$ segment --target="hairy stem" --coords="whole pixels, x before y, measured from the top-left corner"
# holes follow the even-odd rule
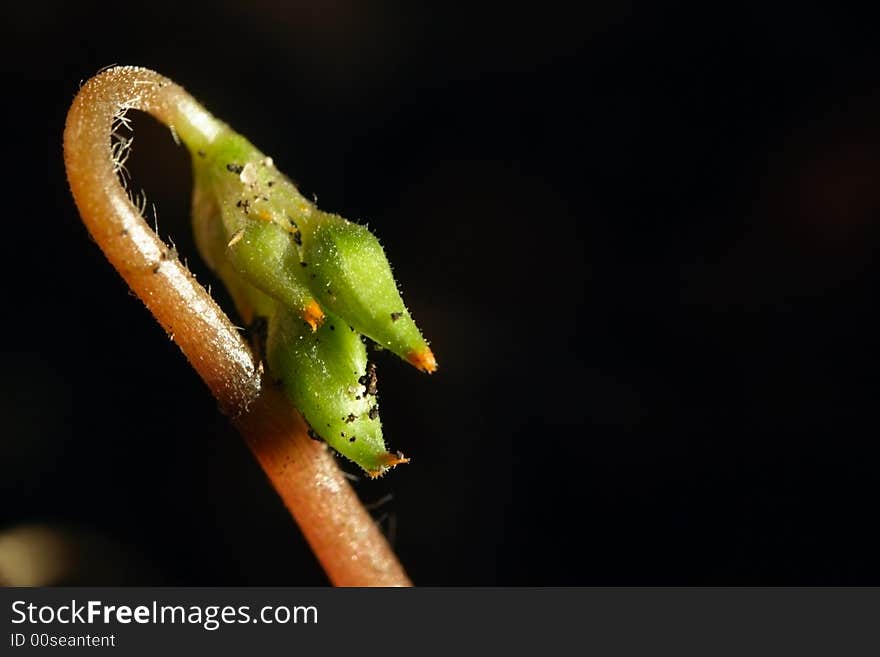
[[[304,421],[274,386],[263,381],[261,368],[229,319],[187,269],[150,228],[121,185],[115,167],[111,135],[115,119],[127,108],[148,112],[181,136],[191,148],[210,144],[219,125],[179,86],[150,70],[120,66],[101,73],[83,86],[68,112],[64,135],[64,154],[68,179],[81,217],[105,255],[180,348],[215,396],[224,412],[229,414],[304,534],[333,584],[340,586],[407,586],[411,583],[378,528],[357,497],[324,445],[309,439]]]

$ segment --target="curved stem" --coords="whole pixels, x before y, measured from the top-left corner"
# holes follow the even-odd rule
[[[190,146],[208,144],[222,125],[201,108],[180,86],[150,70],[121,66],[104,72],[84,84],[69,110],[64,135],[64,155],[69,183],[84,223],[108,259],[178,345],[234,422],[303,532],[333,584],[341,586],[408,586],[409,580],[386,541],[344,477],[325,445],[309,439],[304,421],[273,385],[262,383],[262,369],[231,322],[206,291],[146,223],[117,178],[111,148],[111,134],[114,121],[125,108],[147,111],[182,136]]]

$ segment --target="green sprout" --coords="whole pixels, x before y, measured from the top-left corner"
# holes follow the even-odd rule
[[[387,451],[378,412],[375,366],[368,363],[363,335],[429,374],[437,369],[435,357],[404,305],[382,247],[366,227],[317,209],[274,165],[273,160],[222,123],[203,112],[202,121],[211,125],[189,133],[183,124],[176,129],[191,153],[194,175],[193,217],[196,245],[205,260],[226,285],[244,321],[253,328],[271,376],[280,382],[287,396],[310,425],[312,433],[375,477],[393,466],[407,461],[402,454]]]
[[[361,334],[368,335],[428,373],[436,368],[436,362],[402,305],[383,253],[366,230],[320,211],[304,199],[264,155],[216,119],[175,82],[147,68],[127,66],[107,68],[81,86],[68,111],[64,132],[64,160],[68,181],[82,221],[107,258],[179,348],[240,432],[335,586],[410,586],[411,582],[367,509],[362,505],[324,443],[310,440],[309,435],[321,437],[375,477],[405,459],[386,450],[378,421],[375,373],[368,363]],[[228,286],[253,342],[249,349],[239,329],[146,220],[146,197],[128,190],[125,164],[130,144],[128,110],[145,111],[165,125],[191,152],[195,170],[194,217],[196,240],[206,260]],[[302,413],[292,412],[291,399]],[[305,274],[311,265],[315,278]]]

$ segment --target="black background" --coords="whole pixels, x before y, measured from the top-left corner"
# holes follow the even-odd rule
[[[546,3],[488,8],[347,2],[239,3],[19,3],[5,9],[2,67],[4,84],[3,313],[0,467],[0,530],[30,522],[62,527],[93,542],[69,581],[87,583],[309,585],[327,581],[261,472],[184,359],[104,259],[80,223],[66,184],[60,148],[64,117],[80,82],[110,63],[143,65],[171,77],[271,156],[322,208],[368,222],[384,244],[411,311],[436,352],[441,370],[428,378],[385,353],[377,354],[386,440],[414,459],[379,482],[354,483],[367,503],[393,496],[373,510],[417,584],[818,584],[880,582],[877,539],[878,225],[880,206],[880,54],[872,21],[840,10],[703,9],[677,4],[595,3],[576,12]],[[137,123],[131,170],[157,208],[162,236],[171,235],[202,281],[211,281],[188,237],[189,164],[166,130],[145,117]]]

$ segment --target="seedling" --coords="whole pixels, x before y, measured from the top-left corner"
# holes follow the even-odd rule
[[[180,347],[241,431],[336,584],[408,584],[406,576],[328,453],[306,436],[321,439],[375,477],[407,459],[386,449],[379,422],[375,370],[368,362],[363,335],[427,373],[436,370],[435,358],[403,303],[380,244],[366,228],[318,209],[277,169],[271,159],[210,114],[179,86],[150,70],[118,66],[101,73],[83,86],[70,109],[65,130],[65,162],[72,191],[83,220],[105,254]],[[191,153],[194,172],[193,219],[197,245],[206,262],[226,284],[244,322],[265,328],[265,353],[253,354],[229,319],[143,219],[143,204],[134,203],[119,181],[130,142],[113,138],[131,108],[148,112],[168,126]],[[279,381],[284,393],[310,424],[308,429],[272,385],[264,384],[264,362],[270,378]]]

